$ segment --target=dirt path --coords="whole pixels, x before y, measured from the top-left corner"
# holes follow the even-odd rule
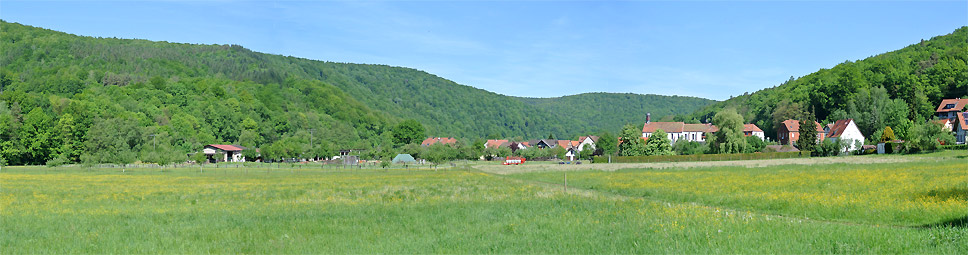
[[[809,165],[842,163],[851,164],[892,163],[917,161],[921,158],[911,157],[879,157],[857,156],[848,156],[846,157],[791,158],[785,159],[747,160],[731,161],[685,162],[641,163],[584,164],[578,165],[536,164],[528,164],[515,166],[493,165],[483,165],[473,166],[474,168],[484,172],[503,175],[532,172],[555,171],[571,171],[592,170],[613,171],[622,169],[637,168],[654,168],[658,169],[669,168],[682,168],[728,166],[762,167],[778,165]]]

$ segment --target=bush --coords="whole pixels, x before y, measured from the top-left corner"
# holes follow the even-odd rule
[[[940,148],[940,149],[945,150],[964,150],[968,149],[968,144],[949,144],[945,145],[941,145]]]
[[[47,167],[54,167],[61,166],[67,163],[67,160],[65,156],[64,155],[60,155],[60,156],[54,158],[47,161],[46,164]]]

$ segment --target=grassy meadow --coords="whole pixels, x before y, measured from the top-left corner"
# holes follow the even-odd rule
[[[199,172],[198,168],[150,169],[96,169],[5,167],[0,171],[0,246],[4,254],[41,253],[940,253],[963,254],[968,252],[968,231],[965,225],[968,179],[966,160],[955,161],[944,157],[921,162],[882,164],[657,169],[635,169],[612,172],[588,171],[568,172],[568,192],[560,184],[564,172],[546,172],[494,175],[467,168],[444,170],[376,170],[316,171],[297,169],[227,169]]]

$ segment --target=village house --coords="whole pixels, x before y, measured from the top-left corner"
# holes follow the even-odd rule
[[[959,112],[956,120],[953,126],[955,136],[956,144],[966,144],[966,135],[968,135],[968,112]]]
[[[790,119],[782,122],[778,130],[777,134],[780,144],[785,145],[791,145],[795,142],[799,140],[799,132],[800,126],[798,120],[794,120]],[[814,122],[816,126],[817,136],[818,141],[823,141],[825,138],[825,131],[820,123]]]
[[[590,145],[590,149],[595,150],[596,148],[595,142],[596,143],[600,137],[596,136],[580,136],[578,141],[579,143],[577,147],[579,151],[585,150],[584,149],[586,145]]]
[[[440,143],[446,145],[450,145],[455,144],[457,143],[457,139],[449,137],[445,138],[439,137],[431,137],[422,141],[421,146],[427,147],[432,145],[435,144]]]
[[[936,111],[936,116],[939,119],[953,119],[957,118],[957,112],[963,112],[968,104],[968,99],[954,98],[956,99],[943,99],[939,105]]]
[[[679,140],[683,140],[699,142],[705,142],[705,133],[713,133],[719,130],[717,126],[709,124],[687,124],[683,122],[650,122],[650,114],[647,114],[646,118],[646,122],[643,127],[642,133],[642,138],[647,139],[653,135],[651,134],[659,130],[663,130],[672,144]]]
[[[237,145],[228,145],[214,144],[210,144],[203,147],[203,152],[211,163],[226,162],[244,162],[246,158],[242,155],[242,151],[247,148]]]
[[[835,142],[839,140],[845,141],[848,146],[846,151],[854,151],[860,149],[863,144],[865,139],[853,119],[846,119],[842,120],[838,120],[834,123],[830,123],[825,129],[827,139]],[[856,144],[856,140],[860,142],[860,144]]]
[[[763,131],[757,126],[755,124],[749,123],[751,124],[744,124],[744,131],[743,129],[744,136],[754,136],[758,137],[762,140],[765,140],[765,135]]]
[[[966,132],[968,132],[968,126],[964,119],[968,119],[968,114],[964,111],[968,105],[968,99],[954,98],[956,99],[943,99],[936,111],[937,122],[939,122],[945,130],[952,132],[955,136],[956,144],[966,144]]]

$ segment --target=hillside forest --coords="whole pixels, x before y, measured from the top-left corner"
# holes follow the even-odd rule
[[[459,84],[419,70],[392,66],[327,62],[253,52],[238,45],[203,45],[128,39],[85,37],[3,21],[0,25],[0,164],[90,163],[105,162],[121,163],[138,161],[159,163],[178,162],[207,144],[236,144],[261,150],[265,157],[327,157],[342,149],[364,149],[370,158],[383,158],[396,153],[405,145],[420,141],[395,139],[395,131],[415,122],[421,126],[420,136],[458,137],[467,147],[486,138],[543,138],[550,135],[565,139],[605,131],[616,132],[625,124],[644,117],[644,109],[656,116],[671,116],[688,114],[716,101],[694,97],[596,93],[545,99],[510,97]]]
[[[825,69],[797,78],[791,78],[778,86],[744,94],[709,106],[692,114],[675,117],[682,120],[707,120],[723,109],[736,109],[747,123],[753,123],[763,129],[767,137],[775,137],[780,122],[789,119],[814,119],[824,124],[853,117],[864,136],[877,139],[888,126],[902,139],[912,127],[932,119],[935,111],[943,98],[968,98],[968,27],[960,27],[952,33],[921,41],[901,49],[856,61],[846,61],[829,69]]]

